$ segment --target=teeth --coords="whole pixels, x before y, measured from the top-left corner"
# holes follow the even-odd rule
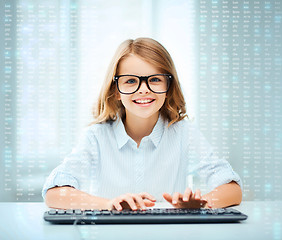
[[[154,100],[145,99],[147,100],[143,99],[145,100],[135,100],[136,103],[142,103],[140,104],[148,103]]]

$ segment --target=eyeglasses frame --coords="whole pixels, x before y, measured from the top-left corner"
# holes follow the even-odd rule
[[[125,94],[128,95],[133,94],[139,90],[141,85],[143,81],[145,81],[147,88],[152,92],[158,94],[162,94],[168,92],[170,85],[170,83],[173,78],[174,77],[170,74],[155,74],[147,76],[140,76],[129,74],[123,74],[125,75],[120,75],[114,76],[114,79],[113,79],[116,84],[118,90],[121,94]],[[120,77],[124,77],[122,76],[129,76],[136,77],[140,80],[137,88],[134,92],[130,93],[125,93],[121,91],[120,90],[118,85],[118,81]],[[148,82],[148,79],[154,76],[167,76],[169,81],[168,81],[167,85],[168,84],[167,90],[163,92],[156,92],[151,89]]]

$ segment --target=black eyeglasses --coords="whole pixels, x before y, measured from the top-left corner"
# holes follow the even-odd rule
[[[153,75],[147,76],[125,75],[119,75],[114,77],[114,81],[115,81],[119,92],[123,94],[132,94],[138,91],[141,85],[142,81],[145,81],[148,89],[153,92],[157,94],[159,94],[166,93],[168,90],[172,79],[172,75],[168,74],[155,74]]]

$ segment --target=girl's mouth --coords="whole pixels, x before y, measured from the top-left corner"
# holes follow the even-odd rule
[[[140,105],[146,106],[150,104],[156,100],[154,99],[137,99],[132,101],[135,102],[133,103]]]

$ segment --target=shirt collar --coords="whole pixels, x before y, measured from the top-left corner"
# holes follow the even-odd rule
[[[120,118],[118,118],[113,124],[113,129],[117,142],[119,150],[120,149],[129,141],[131,140],[133,141],[127,134],[125,130],[124,124]],[[156,147],[157,147],[160,141],[164,131],[165,123],[164,119],[160,116],[159,116],[158,120],[152,131],[150,135],[143,138],[142,140],[145,138],[150,139],[154,145]]]
[[[120,149],[131,139],[127,134],[125,130],[124,124],[120,118],[118,118],[113,124],[113,130],[115,135],[116,141],[117,139],[118,148]]]

